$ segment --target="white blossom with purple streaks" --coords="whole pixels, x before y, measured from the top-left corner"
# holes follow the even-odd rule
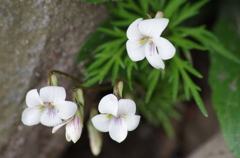
[[[75,144],[78,141],[81,135],[82,131],[82,127],[83,127],[79,111],[77,111],[75,115],[73,117],[66,121],[56,125],[54,127],[52,130],[52,133],[54,133],[60,128],[65,125],[66,125],[66,139],[68,142],[73,141]]]
[[[140,116],[136,115],[135,116],[136,110],[136,106],[135,102],[129,99],[122,99],[118,100],[116,96],[112,94],[109,94],[102,98],[99,104],[98,108],[101,114],[97,115],[92,118],[92,122],[95,128],[102,132],[109,132],[111,138],[119,143],[123,141],[127,136],[128,131],[131,131],[135,129],[138,125],[140,120]]]
[[[162,18],[157,18],[144,20],[141,18],[139,18],[132,23],[127,30],[127,36],[129,40],[127,41],[126,45],[127,51],[129,56],[132,61],[138,61],[142,60],[146,57],[149,63],[155,68],[160,69],[160,68],[164,69],[165,67],[163,60],[165,60],[169,59],[173,57],[176,51],[175,48],[167,39],[160,37],[163,31],[166,27],[169,21],[168,19]]]
[[[26,103],[28,107],[23,111],[22,116],[22,122],[26,125],[30,126],[35,125],[41,122],[43,125],[47,126],[52,127],[62,122],[62,119],[68,119],[73,116],[76,112],[77,108],[77,105],[73,102],[69,101],[65,101],[66,95],[65,89],[63,87],[53,86],[48,86],[40,89],[40,95],[38,94],[37,89],[30,90],[27,94],[26,99]]]

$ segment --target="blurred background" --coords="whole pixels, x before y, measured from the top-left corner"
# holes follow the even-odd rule
[[[52,129],[39,125],[28,127],[22,124],[21,119],[21,113],[26,108],[25,101],[25,95],[31,89],[39,89],[47,84],[47,76],[49,71],[56,69],[73,75],[83,80],[83,72],[82,63],[77,63],[76,59],[77,54],[87,37],[96,30],[96,28],[106,20],[110,13],[104,3],[90,3],[73,0],[2,0],[0,8],[0,81],[1,88],[0,91],[1,109],[0,122],[0,158],[76,158],[80,157],[87,158],[93,158],[90,148],[88,134],[85,126],[80,140],[76,144],[70,143],[65,140],[65,131],[64,127],[55,134],[50,133]],[[103,133],[103,146],[99,158],[118,158],[122,157],[127,158],[183,158],[187,157],[192,158],[209,158],[234,158],[233,154],[228,150],[222,136],[218,120],[212,104],[212,92],[208,82],[210,62],[210,54],[206,51],[192,51],[194,66],[205,78],[199,79],[193,77],[193,80],[202,88],[201,95],[209,115],[208,117],[203,116],[199,109],[193,101],[182,102],[176,105],[176,109],[182,116],[181,120],[171,120],[175,133],[175,138],[169,138],[161,126],[156,126],[150,125],[144,117],[141,117],[141,121],[137,129],[128,133],[128,138],[119,144],[110,138],[108,133]],[[232,41],[231,45],[226,45],[227,48],[233,45],[239,45],[240,40],[240,2],[237,0],[210,0],[201,10],[201,12],[193,19],[188,22],[195,26],[205,24],[209,30],[213,31],[221,40],[226,41],[231,40],[231,34],[238,36],[238,40]],[[112,92],[108,91],[97,92],[87,91],[84,93],[86,106],[97,105],[101,97]],[[74,84],[66,78],[60,76],[58,84],[63,86],[70,91]],[[179,110],[178,107],[184,105],[184,110]],[[196,0],[188,0],[192,3]],[[71,99],[70,93],[67,99]]]

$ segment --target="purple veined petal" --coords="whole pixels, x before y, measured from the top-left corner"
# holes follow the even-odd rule
[[[57,113],[57,109],[55,108],[46,107],[43,111],[42,115],[41,116],[40,122],[44,125],[50,127],[52,127],[62,122],[61,118],[59,117]]]
[[[118,105],[118,100],[116,96],[112,94],[107,94],[109,95],[104,96],[101,100],[99,104],[98,109],[100,113],[111,114],[115,116],[117,115]]]
[[[159,37],[162,33],[163,31],[166,27],[169,21],[168,19],[162,18],[157,18],[153,19],[149,19],[141,21],[138,26],[140,34],[144,36],[151,37]]]
[[[74,118],[72,116],[72,118],[64,122],[58,124],[53,127],[52,132],[53,133],[57,132],[57,130],[58,130],[63,126],[69,122]]]
[[[130,99],[120,99],[119,102],[118,111],[118,115],[125,114],[135,114],[136,112],[136,105],[134,101]]]
[[[26,98],[26,103],[28,107],[32,107],[42,105],[44,105],[43,102],[40,97],[37,91],[37,89],[32,89],[34,90],[31,90],[27,93]]]
[[[127,30],[126,35],[127,33],[127,38],[131,40],[141,40],[142,37],[143,39],[143,36],[139,33],[138,28],[139,21],[140,22],[144,19],[140,18],[138,19],[137,19],[131,24],[130,25]]]
[[[156,47],[157,46],[153,43],[151,44],[147,44],[145,47],[145,54],[148,61],[154,68],[158,69],[162,68],[163,70],[165,66],[163,61],[162,61],[161,57],[158,53]]]
[[[69,138],[75,143],[78,141],[81,135],[82,131],[82,124],[79,117],[73,117],[72,122],[71,120],[68,124],[67,122],[66,128],[66,132]],[[66,138],[67,140],[67,137]]]
[[[146,43],[140,44],[140,41],[138,41],[128,40],[126,44],[126,46],[127,52],[129,56],[132,61],[139,61],[145,58],[145,55],[144,50],[145,52],[144,48],[145,44]]]
[[[174,46],[166,39],[161,37],[156,37],[158,38],[152,38],[153,43],[157,46],[159,55],[160,55],[163,60],[166,60],[172,58],[175,54],[176,50]]]
[[[115,117],[111,119],[111,122],[109,128],[109,133],[111,138],[119,143],[123,141],[127,136],[127,127],[126,125],[123,117],[119,117],[117,118]]]
[[[106,114],[101,114],[94,116],[91,120],[93,124],[94,127],[98,130],[102,132],[108,132],[109,130],[110,123],[111,121],[111,117],[112,117],[114,116],[110,116]]]
[[[63,87],[53,86],[46,86],[48,87],[44,87],[40,89],[40,98],[41,98],[43,102],[53,102],[64,101],[66,97],[66,93],[64,88]]]
[[[40,123],[40,119],[43,112],[43,109],[40,109],[38,105],[37,107],[33,107],[27,108],[23,111],[22,116],[22,122],[26,125],[30,126],[35,125],[39,123]]]
[[[71,117],[75,114],[77,110],[77,106],[74,102],[68,101],[61,101],[57,102],[54,102],[53,104],[58,111],[58,114],[60,117],[61,118],[65,120],[65,119],[69,119]]]
[[[139,124],[140,120],[140,116],[131,114],[128,114],[124,116],[124,120],[127,127],[128,132],[129,131],[132,131],[137,128],[137,127]]]

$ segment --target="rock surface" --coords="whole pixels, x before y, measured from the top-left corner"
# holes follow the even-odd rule
[[[1,107],[0,124],[0,158],[13,158],[17,157],[32,158],[57,157],[67,144],[63,129],[55,134],[51,134],[51,129],[40,125],[29,127],[23,125],[21,121],[21,113],[26,108],[25,101],[25,95],[31,89],[40,88],[46,85],[48,71],[55,69],[79,76],[79,72],[77,68],[76,57],[77,53],[87,36],[97,28],[106,18],[108,14],[106,7],[102,4],[96,4],[73,0],[16,0],[5,0],[1,2],[0,11],[0,75],[0,83],[1,87],[0,92]],[[64,80],[59,84],[68,89],[72,86],[70,80]]]
[[[193,152],[188,158],[235,158],[234,154],[231,152],[229,150],[226,144],[222,135],[220,132],[215,135],[214,135],[212,139],[211,139],[200,147]]]

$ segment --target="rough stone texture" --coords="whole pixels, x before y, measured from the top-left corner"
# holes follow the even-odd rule
[[[221,133],[219,132],[211,139],[207,142],[192,153],[188,158],[235,158],[233,153],[231,153],[226,145],[226,144],[223,137]]]
[[[94,31],[97,26],[107,18],[107,10],[103,4],[95,4],[72,0],[2,0],[0,7],[0,83],[1,87],[0,92],[1,107],[0,124],[0,158],[7,158],[22,157],[26,158],[30,157],[39,158],[49,157],[53,158],[60,154],[63,148],[67,145],[63,130],[60,131],[53,135],[50,128],[39,125],[31,127],[24,126],[21,122],[21,114],[25,107],[25,95],[30,89],[42,87],[46,85],[47,77],[47,73],[51,70],[55,69],[79,76],[76,61],[76,55],[83,41],[90,33]],[[69,89],[71,80],[62,81],[64,87]]]

